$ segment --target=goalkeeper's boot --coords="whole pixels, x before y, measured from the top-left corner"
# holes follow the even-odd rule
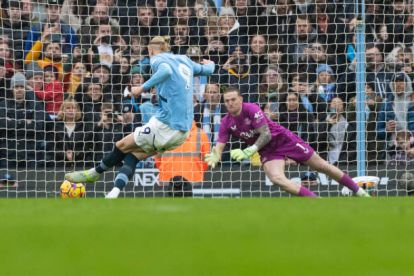
[[[356,194],[357,197],[369,197],[367,198],[371,197],[368,192],[363,189],[364,188],[359,188],[359,189]]]
[[[71,182],[78,183],[91,183],[96,182],[99,178],[100,175],[98,173],[89,171],[90,170],[86,170],[84,171],[77,171],[65,174],[65,179]]]

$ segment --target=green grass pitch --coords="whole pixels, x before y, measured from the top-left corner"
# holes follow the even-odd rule
[[[111,201],[100,199],[67,200],[41,199],[20,199],[0,200],[0,243],[2,254],[0,261],[0,275],[376,275],[414,275],[414,201],[410,198],[332,198],[314,199],[292,198],[268,198],[264,199],[123,199]]]

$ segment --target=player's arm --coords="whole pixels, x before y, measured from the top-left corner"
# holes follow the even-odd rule
[[[143,91],[147,91],[149,90],[156,85],[164,81],[170,77],[172,75],[173,71],[171,67],[171,66],[166,63],[161,63],[158,67],[157,71],[152,75],[150,79],[145,82],[142,86],[137,87],[133,87],[131,92],[134,97],[136,97],[140,95]]]
[[[269,128],[267,124],[264,124],[255,130],[259,132],[259,136],[256,141],[253,145],[243,150],[241,149],[235,149],[230,152],[232,158],[238,161],[249,158],[252,156],[270,142],[271,138],[271,134]]]
[[[193,62],[192,61],[194,76],[209,76],[213,74],[215,69],[215,64],[213,61],[204,59],[203,60],[200,64]]]

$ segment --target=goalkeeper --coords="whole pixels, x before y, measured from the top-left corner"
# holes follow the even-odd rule
[[[231,135],[239,138],[245,141],[249,146],[243,150],[239,149],[231,150],[230,154],[231,158],[239,161],[250,158],[254,153],[259,152],[265,173],[272,182],[291,194],[307,197],[313,197],[317,196],[313,192],[302,186],[298,186],[285,176],[285,158],[289,158],[301,163],[309,166],[316,171],[324,173],[350,189],[358,196],[363,197],[369,197],[368,193],[357,185],[349,176],[338,168],[330,164],[315,153],[313,149],[301,139],[285,128],[267,118],[262,111],[257,105],[250,103],[243,103],[243,99],[238,88],[230,87],[224,93],[223,97],[228,113],[222,120],[219,131],[218,141],[210,154],[207,154],[205,159],[210,166],[214,168],[220,160],[223,150]]]
[[[215,68],[214,63],[208,60],[204,60],[199,64],[192,61],[187,57],[182,55],[176,55],[169,53],[170,46],[168,37],[157,36],[152,39],[148,46],[151,68],[153,73],[152,77],[141,86],[132,88],[132,93],[136,98],[144,91],[148,91],[155,86],[159,100],[159,106],[155,115],[143,126],[135,129],[134,133],[128,135],[116,143],[113,151],[104,157],[100,163],[93,169],[65,174],[66,179],[72,182],[96,182],[102,173],[123,161],[123,165],[115,179],[115,186],[106,197],[111,198],[116,198],[135,172],[137,162],[155,154],[174,149],[182,144],[190,133],[194,116],[193,109],[193,77],[199,75],[211,75]]]

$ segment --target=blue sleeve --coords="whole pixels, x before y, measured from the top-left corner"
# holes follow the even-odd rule
[[[162,82],[172,75],[173,72],[171,66],[166,63],[160,63],[157,67],[156,73],[152,75],[150,79],[146,81],[143,85],[144,90],[148,90],[155,86],[157,84]]]
[[[414,106],[410,106],[408,110],[407,119],[409,132],[410,130],[414,135]]]
[[[192,64],[194,75],[195,76],[209,76],[214,73],[215,67],[214,61],[205,65],[203,65],[193,62],[191,62]]]

